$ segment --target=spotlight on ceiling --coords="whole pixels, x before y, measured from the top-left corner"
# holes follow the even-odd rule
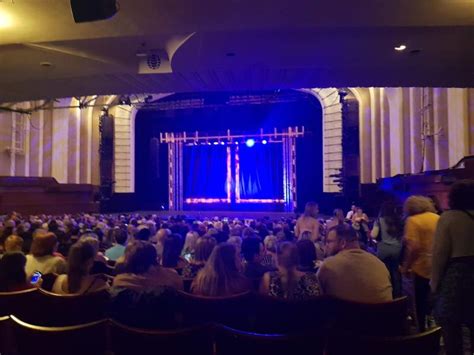
[[[247,139],[245,143],[247,147],[251,148],[252,147],[255,145],[255,140],[253,139]]]
[[[407,47],[406,45],[402,44],[400,44],[400,45],[393,48],[397,51],[404,51]]]
[[[119,11],[119,6],[116,0],[70,0],[71,8],[74,20],[77,23],[89,22],[108,19],[115,15]]]

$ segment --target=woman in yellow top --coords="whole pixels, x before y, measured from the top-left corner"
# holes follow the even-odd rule
[[[433,240],[439,217],[435,212],[433,202],[429,198],[422,196],[411,196],[405,201],[404,208],[405,215],[407,216],[404,235],[405,251],[404,259],[402,265],[402,274],[413,274],[414,280],[415,302],[417,318],[420,332],[424,331],[426,318],[429,312],[429,308],[430,282],[432,266],[432,254]]]

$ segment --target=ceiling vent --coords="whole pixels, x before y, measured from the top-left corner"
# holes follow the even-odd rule
[[[168,56],[165,50],[151,50],[141,53],[136,53],[139,60],[138,74],[151,74],[170,73],[172,72],[171,67]]]

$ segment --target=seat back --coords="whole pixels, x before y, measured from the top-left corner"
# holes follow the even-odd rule
[[[0,292],[0,316],[8,316],[12,314],[25,319],[33,319],[37,317],[39,313],[38,305],[39,293],[38,288],[33,288],[25,290],[12,292]]]
[[[332,298],[323,296],[302,300],[290,300],[268,296],[258,295],[256,301],[254,320],[254,330],[260,333],[285,333],[303,331],[310,329],[323,331],[327,328],[332,317],[334,305]]]
[[[12,333],[11,320],[10,316],[4,316],[0,318],[0,354],[9,354],[14,353],[15,349],[14,338]]]
[[[406,296],[389,302],[373,304],[355,302],[340,300],[334,300],[334,321],[333,328],[337,331],[348,331],[362,335],[383,335],[388,336],[403,335],[407,334],[407,317],[408,301]]]
[[[227,297],[207,297],[194,295],[183,292],[178,292],[179,302],[180,308],[182,312],[183,322],[188,326],[213,322],[228,325],[240,329],[248,329],[249,317],[254,307],[252,294],[248,292],[243,293]]]
[[[207,325],[183,329],[162,331],[154,330],[148,330],[129,327],[111,320],[110,323],[111,349],[115,355],[153,354],[152,353],[181,355],[198,354],[212,354],[213,344],[211,326]]]
[[[104,320],[79,325],[62,327],[47,327],[32,325],[12,316],[13,326],[18,353],[24,355],[57,355],[68,354],[72,355],[87,354],[99,354],[103,355],[107,349],[107,334],[106,329],[108,321]]]
[[[66,295],[60,295],[41,289],[39,289],[40,297],[38,303],[39,313],[39,317],[33,321],[27,320],[35,325],[50,326],[65,326],[93,322],[101,319],[106,318],[107,306],[109,298],[109,293],[105,290],[83,295],[74,294]]]
[[[359,336],[352,334],[335,333],[330,336],[328,344],[327,355],[342,355],[353,354],[376,355],[382,354],[387,355],[414,354],[419,355],[432,355],[439,354],[440,350],[440,344],[441,328],[438,327],[426,332],[414,335],[404,336],[385,337],[369,336]]]
[[[41,288],[47,291],[52,291],[52,289],[58,275],[54,273],[50,273],[42,275],[42,279]]]
[[[194,279],[192,278],[183,278],[183,282],[184,292],[189,293],[191,292],[191,286]]]
[[[288,334],[265,334],[251,333],[238,330],[223,326],[218,326],[216,330],[215,340],[216,348],[216,355],[258,355],[262,354],[283,355],[323,355],[325,346],[325,336],[314,332],[308,332],[290,335]]]

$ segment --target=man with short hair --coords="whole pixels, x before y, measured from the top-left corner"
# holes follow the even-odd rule
[[[114,245],[105,251],[105,256],[109,259],[115,261],[124,255],[125,251],[125,244],[127,243],[128,235],[126,230],[121,228],[114,228],[113,232],[112,232],[115,243]]]
[[[264,251],[264,246],[262,242],[257,236],[251,236],[243,239],[241,249],[242,254],[245,260],[244,267],[244,275],[251,279],[257,279],[262,277],[264,273],[271,270],[260,263],[262,262]]]
[[[326,240],[326,255],[330,257],[325,259],[317,274],[320,284],[323,293],[343,299],[357,302],[372,303],[386,302],[392,300],[392,287],[388,270],[384,264],[375,256],[361,249],[360,248],[356,232],[353,229],[346,226],[338,226],[330,229]]]

